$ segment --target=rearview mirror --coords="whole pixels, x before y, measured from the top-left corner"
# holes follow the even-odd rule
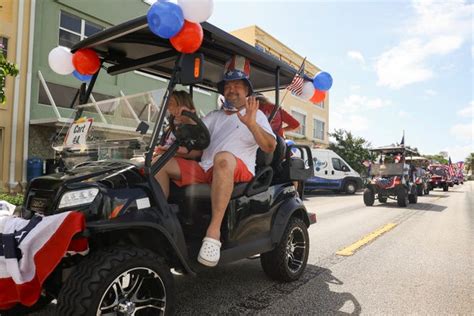
[[[180,65],[179,83],[183,85],[190,85],[202,82],[204,57],[202,53],[195,53],[193,54],[183,54]]]

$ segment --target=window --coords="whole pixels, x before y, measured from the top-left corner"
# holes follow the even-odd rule
[[[61,11],[60,19],[59,36],[59,45],[71,48],[74,44],[104,29],[102,26],[98,25],[66,12]]]
[[[259,51],[266,52],[266,48],[259,44],[255,44],[255,48],[259,50]]]
[[[349,171],[349,169],[347,165],[339,159],[337,158],[332,158],[332,164],[334,169],[338,171],[342,171],[345,172]]]
[[[0,37],[0,54],[4,54],[3,55],[6,59],[7,55],[8,43],[8,39],[4,37]]]
[[[79,88],[75,88],[61,85],[48,82],[46,82],[56,106],[61,107],[70,108],[72,102]],[[42,104],[51,105],[46,93],[40,81],[39,84],[39,92],[38,103]],[[112,96],[106,95],[98,93],[93,93],[94,98],[97,102],[108,99],[115,98]],[[88,101],[91,102],[91,100]]]
[[[320,108],[324,109],[324,100],[318,103],[315,103],[314,105]]]
[[[299,129],[295,130],[295,133],[297,133],[301,135],[305,135],[306,119],[306,115],[303,114],[295,111],[291,111],[292,116],[300,123]]]
[[[319,139],[320,140],[324,140],[325,128],[325,122],[321,121],[317,119],[314,119],[313,123],[313,138]]]

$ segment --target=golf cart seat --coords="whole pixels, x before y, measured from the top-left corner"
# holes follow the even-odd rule
[[[266,191],[272,182],[273,178],[274,170],[278,170],[284,157],[286,149],[284,139],[278,138],[276,150],[272,153],[266,153],[258,148],[256,160],[256,171],[255,175],[251,181],[247,183],[236,183],[230,199],[235,199],[244,196],[250,197],[259,193]],[[184,187],[177,187],[173,182],[171,186],[169,202],[174,203],[179,205],[181,218],[186,224],[193,224],[193,214],[202,208],[203,203],[210,206],[211,190],[210,184],[195,184]]]

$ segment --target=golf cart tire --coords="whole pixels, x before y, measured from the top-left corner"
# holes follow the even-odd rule
[[[357,189],[357,184],[352,181],[347,181],[345,185],[344,186],[344,192],[349,195],[352,195],[356,193]]]
[[[110,248],[102,249],[90,255],[79,264],[67,279],[58,297],[58,310],[57,315],[96,315],[103,297],[116,278],[122,274],[133,269],[145,269],[157,275],[161,282],[155,283],[147,289],[147,295],[150,288],[156,289],[156,283],[163,290],[164,300],[164,315],[173,315],[175,307],[175,287],[173,278],[169,268],[163,263],[163,259],[148,249],[143,249],[131,247],[112,247]],[[141,290],[139,287],[136,293]]]
[[[443,187],[443,191],[447,192],[448,190],[449,192],[449,187],[446,183]]]
[[[375,196],[373,192],[368,188],[367,187],[364,191],[363,197],[364,203],[367,206],[373,206],[373,205],[375,201]]]
[[[397,202],[398,206],[402,207],[406,207],[407,206],[409,202],[408,193],[406,189],[399,189],[397,195]]]
[[[387,197],[383,196],[379,196],[378,199],[379,202],[382,203],[386,203],[387,201]]]
[[[418,196],[416,192],[415,193],[409,194],[408,199],[409,199],[409,203],[414,204],[416,204],[418,199]]]
[[[306,224],[299,217],[291,217],[278,245],[271,251],[261,254],[260,262],[263,270],[268,277],[276,281],[291,282],[300,278],[306,267],[308,258],[310,244],[309,243],[309,237]],[[293,270],[290,266],[290,262],[288,252],[288,244],[291,238],[295,238],[295,231],[298,235],[297,237],[303,240],[299,246],[304,245],[304,249],[298,248],[294,250],[298,252],[298,256],[303,256],[301,265],[297,268]]]

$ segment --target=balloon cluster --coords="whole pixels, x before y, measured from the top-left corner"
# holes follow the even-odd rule
[[[213,0],[178,0],[178,4],[173,3],[166,0],[159,0],[152,5],[148,11],[147,18],[149,29],[156,35],[162,38],[169,39],[173,47],[178,51],[182,53],[195,53],[200,47],[204,38],[203,30],[200,23],[205,21],[211,16],[213,9]]]
[[[330,74],[324,71],[319,71],[312,80],[307,80],[303,83],[302,92],[299,97],[305,100],[313,103],[317,103],[321,102],[325,99],[327,92],[332,86],[333,80]]]
[[[85,82],[90,81],[92,77],[100,68],[100,60],[96,52],[91,49],[81,49],[72,54],[68,48],[62,46],[58,46],[50,51],[48,58],[48,62],[51,69],[58,74],[63,75],[72,75],[79,80]]]

